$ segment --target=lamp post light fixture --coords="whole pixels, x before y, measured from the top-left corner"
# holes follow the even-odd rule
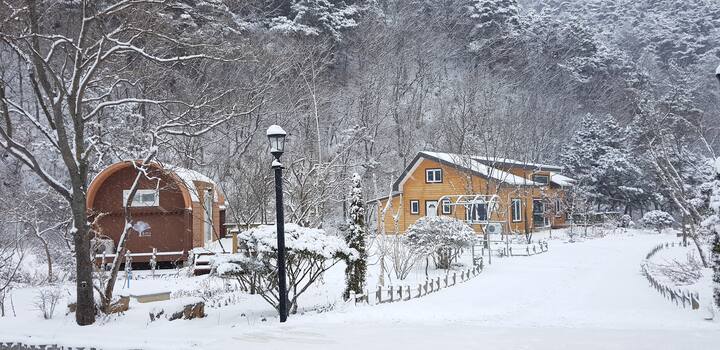
[[[285,238],[284,233],[284,212],[282,182],[282,165],[280,158],[284,151],[286,133],[279,125],[272,125],[267,130],[266,134],[270,143],[270,152],[273,156],[272,169],[274,169],[276,200],[276,217],[277,251],[278,297],[279,304],[278,309],[280,318],[280,322],[285,322],[288,315],[287,303],[288,305],[286,278]]]

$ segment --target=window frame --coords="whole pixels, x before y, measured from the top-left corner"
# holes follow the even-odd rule
[[[159,199],[160,191],[156,189],[137,189],[129,208],[137,208],[142,207],[146,208],[151,207],[159,207]],[[122,203],[122,207],[125,208],[127,203],[128,198],[131,190],[123,190]],[[147,201],[142,201],[143,196],[148,194],[153,194],[154,196],[153,202],[151,203]]]
[[[488,208],[488,203],[474,203],[467,207],[466,208],[466,221],[472,223],[478,223],[485,222],[489,221]],[[480,216],[481,210],[475,210],[476,207],[481,207],[481,206],[485,208],[483,210],[485,218],[482,220],[478,219]],[[477,218],[473,218],[473,213],[478,213]]]
[[[532,181],[542,185],[549,185],[550,181],[550,177],[549,175],[541,174],[533,174],[532,179]],[[545,178],[545,180],[546,181],[542,182],[535,180],[539,177]]]
[[[562,215],[562,209],[561,204],[562,204],[560,199],[556,199],[555,202],[555,216],[557,217],[561,217]]]
[[[442,214],[445,215],[450,215],[452,214],[452,210],[451,201],[448,199],[443,199],[441,204],[442,210]],[[447,207],[447,212],[446,210]]]
[[[419,200],[410,200],[410,214],[417,215],[419,215]],[[416,205],[415,210],[413,210],[413,205]]]
[[[442,183],[443,181],[443,173],[442,168],[428,168],[426,169],[425,170],[425,182],[429,184],[434,183]],[[432,182],[430,179],[430,176],[429,176],[432,172],[433,176]],[[439,174],[439,180],[435,175],[435,174]]]
[[[522,199],[518,198],[514,198],[512,199],[511,200],[511,218],[512,222],[522,222],[523,218],[522,201]],[[518,203],[518,210],[516,211],[515,204]],[[516,212],[518,217],[516,220]]]

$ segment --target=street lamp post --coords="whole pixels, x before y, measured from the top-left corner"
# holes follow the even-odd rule
[[[276,200],[276,220],[277,244],[278,291],[280,322],[285,322],[288,316],[287,303],[287,291],[286,280],[284,222],[283,191],[282,188],[282,165],[280,158],[284,151],[284,146],[286,133],[279,125],[272,125],[267,130],[266,134],[270,143],[270,151],[274,158],[272,165],[272,169],[274,169]]]

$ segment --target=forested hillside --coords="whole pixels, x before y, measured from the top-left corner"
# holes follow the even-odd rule
[[[93,290],[82,282],[91,280],[90,240],[94,231],[86,205],[88,184],[104,167],[121,160],[136,159],[141,166],[157,161],[199,171],[216,180],[227,198],[229,223],[274,222],[274,190],[266,128],[276,123],[290,135],[284,156],[286,220],[304,227],[322,228],[336,234],[347,221],[350,184],[363,189],[362,198],[371,199],[389,194],[392,182],[420,150],[479,155],[561,165],[576,182],[572,197],[593,212],[614,211],[638,219],[649,209],[671,213],[698,247],[711,237],[720,190],[712,164],[720,149],[720,6],[713,1],[633,0],[192,0],[4,0],[0,6],[0,248],[28,244],[41,256],[68,267],[75,263],[79,304],[89,308],[78,312],[80,324],[91,324]],[[32,244],[17,241],[19,233],[34,240]],[[367,222],[373,224],[371,204]]]

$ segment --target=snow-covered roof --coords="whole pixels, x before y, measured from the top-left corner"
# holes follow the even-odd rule
[[[576,180],[566,176],[560,174],[555,172],[550,172],[550,182],[563,187],[569,187],[573,186],[576,181]]]
[[[507,164],[517,166],[524,168],[534,169],[541,170],[554,170],[559,171],[563,169],[559,166],[546,164],[534,163],[522,161],[515,160],[507,158],[492,157],[478,156],[471,156],[471,157],[484,163],[484,164],[491,165],[498,163],[501,164]]]
[[[199,191],[194,181],[204,182],[212,185],[214,192],[214,200],[219,200],[218,192],[219,190],[216,183],[209,177],[194,170],[184,168],[167,164],[161,164],[161,167],[166,170],[173,172],[185,185],[189,191],[193,202],[199,202]]]
[[[433,152],[421,151],[420,155],[450,163],[454,165],[468,169],[488,178],[492,178],[501,182],[513,185],[540,185],[526,178],[509,173],[489,166],[480,161],[477,156],[472,156],[449,153]]]

